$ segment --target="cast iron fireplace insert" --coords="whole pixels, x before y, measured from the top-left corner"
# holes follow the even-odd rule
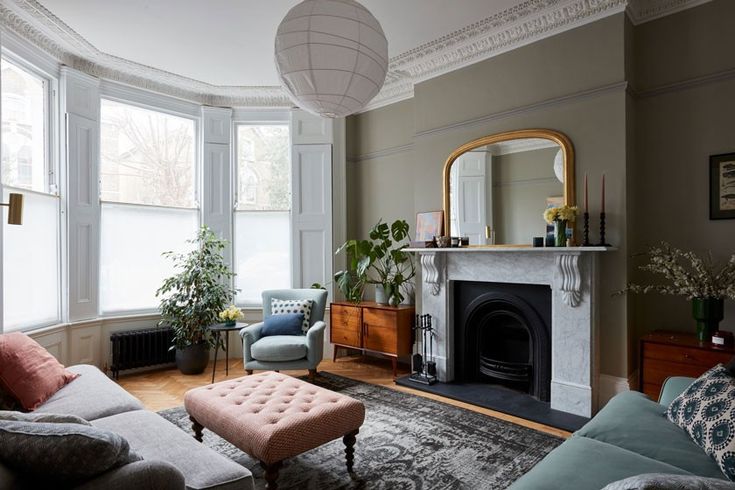
[[[455,381],[460,382],[477,382],[503,386],[522,393],[526,393],[541,401],[549,402],[550,398],[551,364],[551,291],[550,286],[459,281],[454,283]]]

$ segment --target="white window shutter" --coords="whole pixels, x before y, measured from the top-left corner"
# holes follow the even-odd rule
[[[202,137],[203,143],[202,182],[203,194],[201,200],[202,224],[207,226],[214,231],[217,235],[232,243],[232,213],[234,201],[233,194],[231,156],[231,142],[232,110],[228,109],[209,107],[202,107]],[[232,247],[228,246],[224,254],[227,263],[232,268]]]
[[[292,244],[293,284],[295,288],[307,288],[316,282],[325,285],[332,280],[332,146],[328,144],[310,145],[294,145],[292,155]]]
[[[63,67],[61,81],[62,109],[65,113],[66,124],[65,153],[67,159],[68,177],[67,205],[68,209],[68,269],[69,299],[68,314],[70,322],[98,317],[99,306],[99,245],[100,227],[99,174],[99,80],[72,69]]]

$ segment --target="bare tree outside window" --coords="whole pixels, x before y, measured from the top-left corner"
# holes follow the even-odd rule
[[[238,145],[238,210],[246,211],[286,211],[290,209],[291,194],[290,185],[290,146],[288,125],[241,125],[237,127]]]
[[[195,125],[193,120],[102,99],[101,152],[102,156],[101,175],[101,199],[105,201],[189,208],[196,207],[195,180]]]

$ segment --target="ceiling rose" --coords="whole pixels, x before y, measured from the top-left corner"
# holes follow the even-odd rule
[[[306,111],[330,118],[343,117],[359,111],[378,94],[384,83],[388,66],[388,44],[384,33],[378,21],[364,6],[353,0],[304,0],[289,11],[278,27],[275,42],[275,61],[283,87],[294,103]]]

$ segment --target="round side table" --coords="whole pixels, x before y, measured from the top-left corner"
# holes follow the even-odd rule
[[[233,326],[229,326],[224,323],[220,323],[209,326],[208,329],[215,335],[216,345],[213,369],[212,374],[212,383],[214,383],[217,359],[222,332],[225,336],[226,372],[226,376],[229,375],[229,332],[238,331],[250,325],[248,323],[238,322]]]

